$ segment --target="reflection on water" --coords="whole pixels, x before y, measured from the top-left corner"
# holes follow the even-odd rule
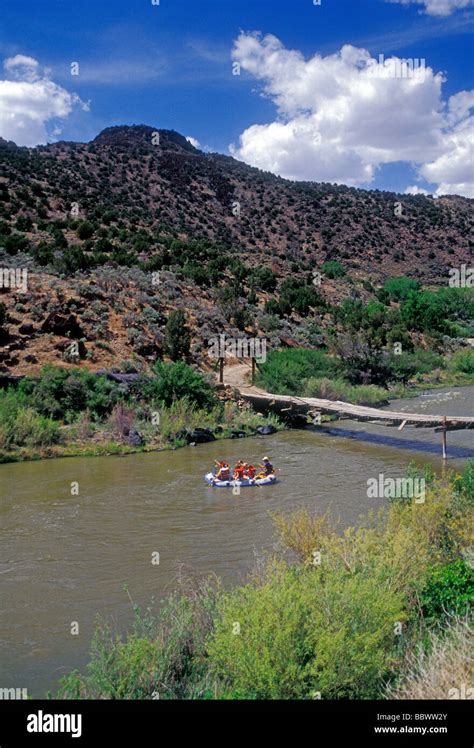
[[[344,421],[311,431],[291,431],[271,437],[222,442],[169,452],[121,457],[67,459],[0,466],[0,582],[3,605],[0,615],[0,647],[1,687],[28,687],[30,695],[42,695],[46,688],[56,688],[58,678],[65,672],[84,665],[97,613],[113,620],[121,630],[131,622],[131,604],[123,585],[127,585],[134,602],[147,604],[152,597],[159,600],[175,587],[180,564],[193,571],[218,573],[227,584],[243,580],[258,555],[273,548],[271,512],[310,506],[322,512],[328,510],[343,524],[352,524],[370,508],[378,509],[384,501],[367,497],[367,480],[381,474],[401,478],[411,460],[442,470],[440,433],[407,427],[403,431],[375,424]],[[278,485],[243,490],[239,498],[226,489],[211,489],[201,479],[218,456],[232,463],[243,457],[256,462],[266,452],[281,471]],[[454,415],[472,412],[473,387],[430,393],[428,397],[391,403],[392,409]],[[448,466],[458,468],[465,457],[472,455],[472,431],[457,431],[448,434]],[[71,495],[71,481],[79,482],[79,496]],[[79,637],[70,634],[73,621],[79,622]],[[160,565],[151,564],[153,552],[160,553]]]

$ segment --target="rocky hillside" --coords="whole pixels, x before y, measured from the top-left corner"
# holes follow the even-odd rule
[[[391,276],[407,275],[432,285],[447,284],[448,269],[471,261],[473,243],[473,201],[455,196],[436,199],[314,183],[293,183],[218,154],[202,153],[178,133],[140,125],[108,128],[88,144],[60,142],[28,150],[0,139],[0,268],[28,268],[28,287],[26,293],[4,278],[0,296],[8,314],[0,331],[0,367],[7,373],[29,373],[47,362],[70,362],[70,340],[77,340],[80,360],[92,368],[145,364],[163,354],[163,328],[171,309],[184,308],[193,331],[193,359],[204,366],[208,338],[221,332],[263,331],[275,342],[312,344],[310,322],[325,326],[324,302],[334,304],[347,297],[368,299],[376,286]],[[275,318],[267,304],[284,282],[310,285],[327,261],[339,261],[346,273],[336,278],[322,272],[319,315],[312,301],[310,315],[297,309]]]

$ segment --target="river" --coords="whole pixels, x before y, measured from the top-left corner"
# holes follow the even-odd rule
[[[99,458],[72,458],[0,465],[0,587],[2,602],[0,617],[0,687],[27,688],[30,696],[44,696],[46,689],[56,690],[60,676],[86,663],[97,614],[112,622],[122,631],[132,622],[131,603],[124,584],[135,602],[146,605],[152,597],[159,601],[176,586],[179,569],[200,573],[215,572],[229,585],[243,580],[258,556],[273,547],[271,512],[309,506],[321,512],[328,511],[344,525],[354,524],[371,508],[378,509],[386,500],[367,497],[367,479],[380,476],[401,477],[411,459],[442,472],[441,436],[431,429],[393,428],[344,420],[313,431],[286,431],[273,436],[221,442],[168,452]],[[266,453],[280,470],[280,482],[274,486],[242,490],[239,498],[229,490],[208,488],[201,479],[218,457],[233,463],[240,457],[257,462]],[[391,409],[465,416],[473,411],[474,387],[430,391],[415,399],[391,402]],[[448,434],[448,468],[459,469],[473,453],[472,431],[456,431]],[[71,634],[71,623],[79,623],[79,635]],[[71,484],[77,482],[79,494],[71,494]],[[153,553],[159,553],[159,564],[152,564]]]

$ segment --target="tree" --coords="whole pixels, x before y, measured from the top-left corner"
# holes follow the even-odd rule
[[[175,310],[170,314],[165,327],[165,351],[173,361],[186,360],[189,356],[191,340],[191,333],[186,324],[186,317],[183,310]]]
[[[90,239],[94,233],[94,227],[89,221],[84,221],[79,224],[77,231],[78,238],[82,240]]]

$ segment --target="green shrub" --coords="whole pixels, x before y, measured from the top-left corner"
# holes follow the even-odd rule
[[[313,397],[348,402],[359,405],[374,406],[372,407],[388,404],[387,394],[386,390],[375,385],[350,385],[346,382],[339,379],[315,378],[311,377],[304,382],[304,397]]]
[[[177,361],[181,359],[187,359],[189,355],[191,339],[191,333],[186,324],[186,316],[183,310],[173,310],[169,316],[165,328],[165,351],[173,361]]]
[[[450,615],[464,616],[469,612],[474,602],[474,571],[464,560],[458,560],[444,566],[432,569],[420,598],[424,616],[427,620],[436,622],[444,619]]]
[[[84,221],[79,224],[77,230],[77,234],[78,238],[82,240],[86,240],[92,238],[94,232],[94,228],[92,224],[88,221]]]
[[[140,387],[141,395],[148,401],[158,401],[169,407],[176,401],[186,398],[191,405],[201,408],[216,406],[217,399],[213,388],[202,375],[183,362],[168,363],[158,362],[153,367],[156,378],[143,380]]]
[[[472,459],[467,461],[467,463],[462,474],[455,476],[453,483],[455,494],[474,505],[474,459]]]
[[[449,368],[455,372],[459,372],[471,375],[474,375],[474,350],[465,348],[465,349],[456,351],[451,358],[449,362]]]
[[[305,387],[304,380],[319,376],[331,376],[335,371],[335,362],[321,351],[301,348],[277,351],[272,350],[268,353],[266,362],[259,367],[256,383],[268,391],[277,394],[291,394],[302,395]]]
[[[19,384],[19,392],[27,397],[28,402],[40,413],[56,420],[73,421],[78,413],[89,410],[93,418],[99,419],[110,413],[114,406],[124,395],[120,385],[103,377],[97,376],[92,373],[75,369],[68,369],[47,365],[41,371],[39,379],[27,377]]]
[[[388,280],[384,283],[383,289],[388,294],[389,298],[398,301],[406,300],[411,293],[418,292],[421,288],[421,284],[416,280],[405,277],[396,277]]]
[[[334,260],[330,260],[323,263],[321,269],[324,274],[329,278],[334,279],[343,277],[346,275],[346,271],[343,265],[339,262]]]
[[[208,645],[211,669],[223,684],[224,698],[276,699],[309,698],[317,692],[324,698],[373,698],[377,696],[381,679],[389,674],[396,645],[393,624],[403,616],[401,598],[388,588],[376,588],[370,579],[340,571],[327,574],[317,568],[291,569],[274,567],[263,583],[250,584],[225,595],[220,606],[220,614]]]
[[[19,446],[44,447],[58,443],[60,439],[59,424],[52,419],[39,415],[33,408],[24,408],[19,410],[17,414],[13,432],[13,440],[15,444]]]
[[[13,390],[0,391],[0,448],[5,449],[10,449],[15,446],[19,447],[23,446],[42,447],[53,445],[60,441],[59,424],[50,418],[44,417],[27,404],[27,397]]]

